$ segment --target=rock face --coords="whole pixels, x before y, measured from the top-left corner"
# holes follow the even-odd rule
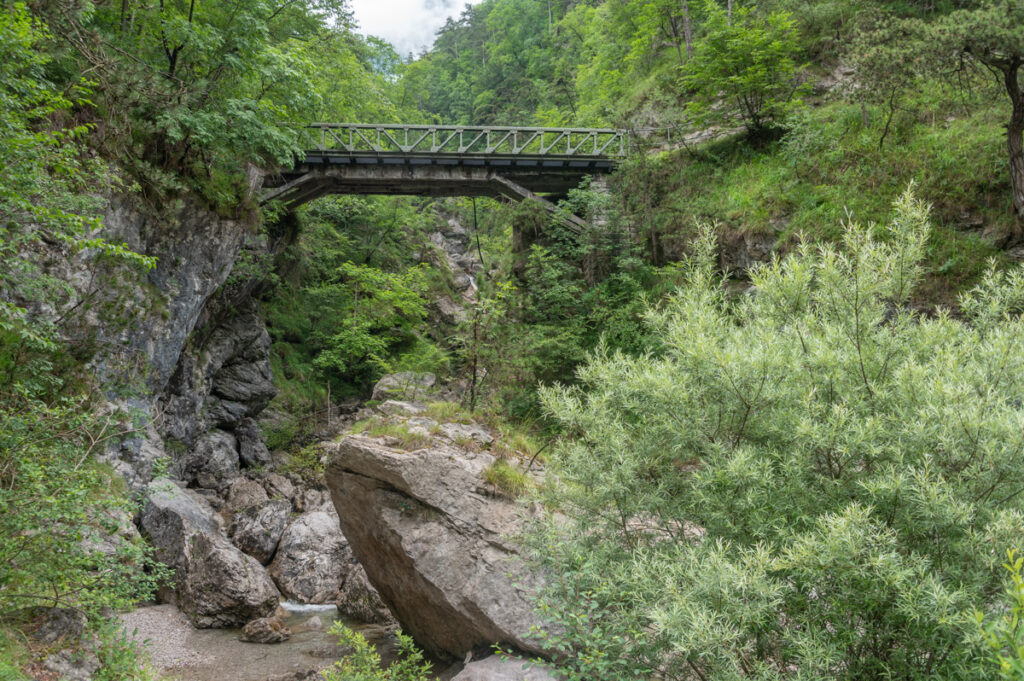
[[[721,235],[719,243],[719,263],[722,270],[746,278],[748,271],[756,265],[770,261],[773,254],[776,250],[776,237],[774,233],[764,234],[757,234],[734,231],[727,231]]]
[[[274,560],[270,567],[270,574],[282,592],[288,597],[303,603],[328,603],[336,600],[343,584],[354,563],[352,552],[345,537],[340,530],[337,516],[323,511],[314,511],[301,516],[288,526],[280,540]]]
[[[482,660],[471,662],[458,674],[451,681],[556,681],[556,677],[543,667],[529,663],[525,660],[513,658],[503,659],[497,656],[491,656]]]
[[[538,579],[523,570],[516,547],[505,538],[521,529],[524,509],[514,503],[489,496],[481,475],[494,460],[489,454],[470,452],[439,442],[430,447],[412,452],[393,450],[366,436],[349,436],[333,446],[327,471],[327,479],[343,530],[365,572],[406,632],[433,653],[461,656],[477,647],[500,643],[533,653],[542,653],[535,641],[527,637],[531,627],[539,624],[526,593],[516,583],[535,589]]]
[[[157,558],[175,570],[176,595],[179,606],[199,628],[241,626],[253,619],[269,616],[278,606],[279,594],[272,581],[258,561],[240,551],[223,537],[214,513],[168,479],[158,479],[149,486],[140,524],[157,550]]]

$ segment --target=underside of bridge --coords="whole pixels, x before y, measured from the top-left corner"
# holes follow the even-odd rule
[[[540,202],[553,213],[557,211],[552,201],[563,197],[587,176],[603,174],[611,170],[612,162],[605,158],[559,157],[431,156],[400,153],[374,153],[317,152],[308,154],[293,170],[265,179],[262,202],[278,200],[292,208],[328,194],[447,196],[481,196],[519,201],[528,199]],[[581,220],[562,214],[567,221],[577,227],[585,225]]]

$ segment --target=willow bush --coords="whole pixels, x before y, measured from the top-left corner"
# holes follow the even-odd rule
[[[558,570],[540,604],[553,623],[549,646],[571,652],[565,671],[573,679],[983,679],[998,674],[974,613],[1003,613],[1005,549],[1021,544],[1024,518],[1024,272],[992,272],[961,301],[961,313],[919,314],[906,305],[921,276],[929,209],[908,192],[898,200],[889,226],[846,224],[841,245],[800,245],[792,254],[754,270],[749,294],[728,293],[715,264],[715,234],[707,227],[686,270],[687,285],[646,319],[663,343],[660,354],[637,357],[597,351],[578,372],[580,386],[545,389],[542,403],[572,436],[553,458],[546,502],[558,514],[532,537],[535,556]]]

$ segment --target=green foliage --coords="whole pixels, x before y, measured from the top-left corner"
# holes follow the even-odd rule
[[[321,673],[324,681],[427,681],[431,677],[432,665],[424,660],[422,652],[417,649],[412,638],[399,632],[397,636],[399,658],[384,669],[379,652],[362,636],[339,622],[335,622],[330,631],[338,638],[339,645],[352,649],[350,654]]]
[[[726,293],[715,263],[715,234],[706,229],[685,270],[687,285],[648,319],[664,344],[660,353],[642,358],[599,351],[578,371],[580,386],[544,389],[543,405],[574,438],[553,454],[546,501],[562,515],[535,538],[535,557],[561,575],[545,601],[554,622],[573,625],[552,640],[586,655],[570,655],[571,678],[646,678],[653,671],[681,678],[980,679],[993,677],[972,611],[998,612],[998,557],[986,547],[1011,545],[1024,529],[1024,501],[1019,493],[1021,433],[1024,320],[1019,313],[1021,277],[992,274],[963,300],[966,319],[918,316],[905,305],[924,272],[921,263],[928,239],[927,208],[908,194],[899,199],[889,227],[844,225],[842,247],[802,245],[791,255],[754,270],[752,295],[734,297]]]
[[[607,222],[577,234],[537,213],[538,207],[526,204],[487,215],[485,230],[501,229],[486,239],[487,249],[500,258],[500,270],[481,284],[478,300],[474,302],[458,331],[458,354],[470,379],[477,377],[469,396],[469,407],[476,408],[479,395],[513,420],[536,418],[535,388],[537,383],[571,379],[575,365],[603,339],[611,346],[631,352],[643,351],[650,339],[641,322],[644,291],[654,278],[652,268],[639,257],[637,245],[630,240],[617,216],[597,191],[582,189],[571,192],[567,207],[584,214],[605,215]]]
[[[278,472],[285,473],[296,473],[302,476],[316,480],[322,479],[325,468],[322,458],[325,454],[318,444],[311,444],[288,454],[285,462],[277,468]]]
[[[496,459],[484,472],[484,478],[486,482],[510,497],[515,498],[523,495],[531,486],[531,480],[525,473],[504,459]]]
[[[118,534],[122,524],[130,519],[134,506],[104,471],[90,459],[111,436],[102,433],[118,426],[110,417],[101,421],[82,399],[56,398],[48,402],[17,389],[4,395],[0,410],[0,542],[0,617],[7,617],[22,608],[38,604],[72,606],[94,612],[106,607],[121,607],[149,596],[166,573],[156,568],[147,546],[128,541],[120,542],[113,553],[102,551],[104,537]]]
[[[71,254],[90,250],[96,257],[148,268],[155,264],[154,259],[132,253],[122,244],[111,243],[98,237],[102,202],[95,198],[97,191],[112,187],[113,180],[104,165],[88,158],[83,140],[89,128],[69,122],[72,107],[83,104],[88,93],[84,82],[75,83],[66,95],[45,77],[49,59],[41,48],[50,35],[45,25],[31,16],[23,3],[13,3],[0,11],[0,164],[5,170],[0,176],[0,261],[0,289],[8,293],[0,303],[0,380],[9,385],[24,380],[38,388],[51,367],[45,357],[56,349],[51,326],[29,315],[29,307],[58,303],[70,297],[70,285],[45,271],[30,253],[46,243],[62,246]]]
[[[408,451],[412,451],[426,447],[431,443],[431,435],[418,430],[414,431],[402,422],[396,422],[386,419],[377,418],[353,425],[352,432],[357,434],[362,433],[370,437],[379,438],[388,438],[396,441],[397,446]]]
[[[263,309],[273,342],[273,367],[281,389],[280,403],[293,413],[324,405],[328,383],[333,397],[364,393],[385,372],[403,370],[430,371],[444,369],[449,359],[427,334],[422,323],[426,313],[426,298],[447,286],[437,267],[418,260],[430,254],[426,231],[433,216],[409,201],[340,197],[319,201],[302,217],[298,242],[278,262],[278,286]]]
[[[52,3],[39,8],[65,44],[73,48],[62,65],[66,73],[89,72],[97,82],[95,121],[116,123],[102,126],[102,146],[137,178],[146,192],[156,200],[181,187],[193,188],[220,206],[232,209],[248,192],[246,165],[286,167],[303,142],[301,125],[315,120],[369,117],[390,118],[396,115],[387,95],[391,74],[387,73],[388,53],[381,44],[354,36],[345,0],[305,0],[283,3],[272,0],[249,0],[241,3],[145,0],[131,3]]]
[[[1020,557],[1015,549],[1008,549],[1007,560],[1003,565],[1009,574],[1010,584],[1007,590],[1009,612],[1000,616],[986,626],[984,616],[981,612],[976,612],[976,619],[999,667],[1001,678],[1007,681],[1018,681],[1024,678],[1024,631],[1021,626],[1024,622],[1024,576],[1021,571],[1024,566],[1024,558]]]
[[[95,197],[118,186],[110,170],[91,156],[85,142],[89,128],[73,123],[72,110],[87,105],[87,84],[76,80],[63,90],[49,79],[53,65],[44,47],[50,38],[47,26],[30,15],[24,4],[14,2],[0,12],[0,160],[6,169],[0,180],[0,289],[4,292],[0,307],[0,621],[7,623],[33,605],[75,607],[93,615],[106,608],[118,608],[149,597],[167,572],[155,563],[147,546],[126,539],[106,548],[106,538],[117,537],[136,509],[119,479],[93,457],[133,425],[123,414],[98,414],[84,382],[76,375],[78,360],[61,324],[74,309],[70,285],[51,272],[40,255],[50,248],[64,255],[84,254],[99,269],[120,271],[128,280],[133,270],[152,267],[155,261],[98,237],[103,202]],[[15,668],[19,661],[4,659],[0,664]]]
[[[797,62],[800,52],[799,40],[794,19],[786,12],[780,10],[762,16],[752,8],[742,7],[736,9],[731,19],[718,4],[710,0],[705,5],[706,21],[704,38],[697,43],[693,58],[685,65],[682,83],[696,95],[687,108],[699,126],[731,123],[736,110],[751,133],[757,135],[778,126],[792,110],[801,104],[800,94],[808,88],[801,86],[801,67]]]
[[[117,620],[103,620],[92,629],[97,642],[96,653],[101,665],[94,678],[98,681],[159,681],[160,677],[147,662],[145,654],[133,640],[127,636],[123,628]]]

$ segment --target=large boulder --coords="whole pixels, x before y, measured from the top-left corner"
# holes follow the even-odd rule
[[[231,535],[233,544],[241,550],[265,565],[270,562],[276,550],[287,523],[291,510],[291,503],[281,500],[271,500],[244,509],[236,514],[232,520]]]
[[[182,576],[179,570],[177,596],[179,607],[188,614],[196,628],[237,627],[251,620],[268,616],[276,611],[280,598],[280,594],[264,568],[257,560],[245,554],[221,537],[207,534],[196,534],[190,539],[186,556],[188,567]]]
[[[179,606],[199,628],[241,626],[253,619],[268,616],[274,612],[279,602],[279,593],[260,562],[238,550],[223,537],[214,511],[168,479],[157,479],[148,488],[140,524],[156,549],[156,557],[174,570],[176,593]]]
[[[482,660],[468,663],[462,671],[454,677],[451,681],[556,681],[556,677],[542,666],[517,658],[504,658],[493,655]]]
[[[338,519],[333,513],[314,511],[300,516],[286,528],[279,542],[276,554],[269,570],[282,593],[290,598],[303,603],[330,603],[336,601],[340,590],[354,563],[352,552],[345,537],[340,530]]]
[[[537,641],[527,635],[533,626],[540,626],[527,592],[540,587],[538,577],[524,569],[515,545],[507,539],[521,531],[525,512],[521,505],[489,495],[482,474],[495,459],[484,452],[470,452],[442,443],[412,452],[395,450],[365,436],[348,436],[333,446],[326,476],[344,533],[374,587],[405,630],[432,653],[461,656],[478,647],[500,644],[533,653],[542,653]]]

